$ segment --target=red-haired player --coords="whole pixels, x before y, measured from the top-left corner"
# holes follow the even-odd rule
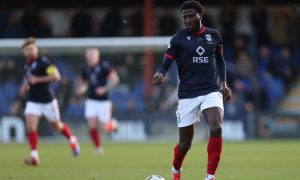
[[[21,87],[21,93],[23,94],[28,93],[28,99],[25,110],[26,125],[28,136],[28,141],[31,149],[31,153],[29,158],[25,160],[25,164],[35,166],[39,165],[38,144],[38,136],[37,129],[39,120],[42,115],[46,117],[54,129],[61,133],[69,140],[71,149],[74,156],[78,156],[80,149],[79,144],[76,137],[72,133],[67,124],[63,123],[60,118],[60,114],[57,99],[55,98],[50,86],[51,82],[60,81],[61,76],[57,68],[52,64],[48,58],[39,56],[39,49],[36,44],[34,38],[28,38],[23,45],[23,53],[26,59],[26,63],[24,67],[25,72],[25,76],[24,81]]]

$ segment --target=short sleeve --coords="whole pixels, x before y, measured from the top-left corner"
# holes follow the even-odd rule
[[[46,57],[42,57],[41,62],[42,62],[41,64],[42,68],[45,73],[46,74],[50,74],[57,69],[55,65],[47,58]]]
[[[167,50],[165,54],[165,58],[166,57],[169,59],[175,60],[177,58],[178,46],[175,39],[176,39],[176,34],[170,41],[168,45]]]
[[[106,73],[104,74],[109,74],[111,72],[112,68],[111,64],[109,62],[105,61],[103,61],[103,64],[102,64],[104,72]]]
[[[47,69],[49,67],[53,65],[54,66],[53,64],[48,58],[44,57],[40,60],[42,60],[42,64],[43,68]]]

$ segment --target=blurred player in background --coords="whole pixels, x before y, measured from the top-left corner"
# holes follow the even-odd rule
[[[25,164],[35,166],[39,165],[38,144],[38,136],[37,129],[39,120],[42,115],[46,117],[51,124],[54,129],[61,133],[69,140],[72,151],[74,156],[78,155],[80,150],[78,142],[76,137],[72,133],[68,126],[61,121],[59,109],[57,99],[55,99],[54,94],[50,87],[50,83],[61,80],[61,76],[57,68],[50,62],[48,58],[39,56],[39,49],[36,44],[34,38],[28,38],[24,43],[22,47],[23,49],[23,53],[26,59],[26,63],[24,67],[25,73],[25,78],[20,90],[21,94],[24,95],[28,92],[28,99],[25,110],[26,126],[28,134],[28,140],[31,150],[31,154],[29,158],[25,160]]]
[[[100,60],[100,51],[96,48],[88,48],[85,53],[85,56],[87,65],[82,71],[81,77],[76,91],[76,96],[81,96],[88,89],[88,98],[85,104],[85,118],[87,119],[90,136],[96,148],[97,155],[104,155],[104,150],[101,143],[101,136],[99,128],[105,132],[110,133],[117,130],[117,122],[112,116],[112,103],[109,99],[108,92],[116,86],[119,82],[119,78],[117,72],[112,68],[108,62]]]
[[[162,64],[153,77],[153,83],[158,85],[162,83],[165,75],[174,60],[177,64],[180,82],[178,92],[179,102],[178,109],[176,113],[179,130],[179,142],[174,149],[174,155],[172,171],[173,175],[173,180],[180,180],[182,163],[188,151],[191,147],[194,134],[194,123],[199,121],[201,111],[208,123],[210,135],[207,148],[208,158],[206,180],[215,180],[215,173],[220,159],[222,148],[222,126],[224,113],[223,108],[223,99],[226,101],[231,98],[231,90],[227,87],[226,80],[226,67],[223,55],[222,41],[219,33],[214,29],[203,26],[201,22],[203,14],[203,6],[197,1],[185,1],[181,7],[181,11],[184,23],[186,28],[177,32],[171,40],[166,53]]]

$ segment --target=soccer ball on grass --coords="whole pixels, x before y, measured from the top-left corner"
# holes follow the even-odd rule
[[[145,180],[164,180],[166,179],[159,175],[152,175],[148,176]]]

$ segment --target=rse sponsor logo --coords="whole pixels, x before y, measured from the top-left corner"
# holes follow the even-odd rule
[[[205,53],[205,49],[201,46],[200,46],[196,49],[197,55],[198,53],[200,57],[193,57],[193,63],[197,63],[195,64],[202,63],[208,63],[208,57],[203,57],[201,56]]]
[[[208,57],[193,57],[193,63],[208,63]]]
[[[205,49],[201,46],[199,46],[196,50],[196,52],[200,55],[198,56],[202,56],[205,52]]]

